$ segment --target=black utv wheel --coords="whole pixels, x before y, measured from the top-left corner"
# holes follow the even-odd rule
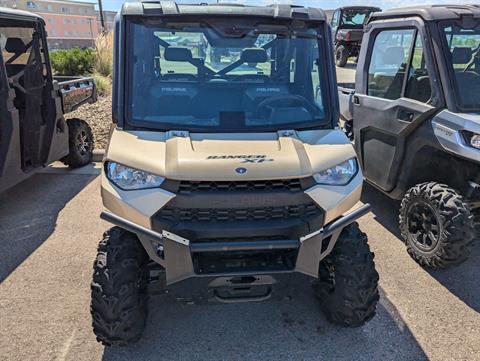
[[[92,162],[94,143],[91,129],[85,121],[80,119],[74,118],[67,121],[69,136],[69,154],[60,160],[70,168],[76,168],[81,167]]]
[[[407,247],[407,251],[413,259],[421,265],[436,269],[458,264],[467,259],[470,252],[470,247],[473,237],[473,217],[463,197],[456,191],[446,185],[433,182],[416,185],[409,190],[404,197],[401,204],[399,220],[400,230]]]
[[[319,279],[314,285],[315,292],[320,302],[321,307],[327,318],[331,322],[349,327],[357,327],[364,324],[374,317],[376,310],[376,305],[379,299],[378,284],[379,277],[373,260],[374,256],[369,248],[366,235],[360,231],[357,222],[343,229],[331,254],[326,257],[320,264],[319,271]]]
[[[347,64],[349,53],[348,55],[348,50],[345,46],[341,45],[339,45],[335,50],[335,62],[338,67],[343,67]]]
[[[118,227],[114,227],[104,234],[103,240],[99,243],[97,257],[94,263],[93,280],[91,286],[91,310],[93,330],[99,342],[107,346],[123,346],[136,341],[140,338],[144,328],[147,312],[147,265],[148,257],[136,236]]]

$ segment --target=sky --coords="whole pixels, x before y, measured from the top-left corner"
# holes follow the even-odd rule
[[[261,3],[267,4],[274,3],[282,3],[318,7],[325,9],[334,9],[343,6],[361,5],[368,6],[376,6],[384,9],[409,6],[432,4],[444,4],[467,3],[478,3],[478,0],[219,0],[222,2],[235,2],[258,5]],[[119,10],[122,4],[126,0],[103,0],[103,6],[105,10]],[[179,3],[184,2],[190,3],[201,2],[216,2],[211,0],[180,0]],[[96,0],[79,0],[82,1],[96,3]]]

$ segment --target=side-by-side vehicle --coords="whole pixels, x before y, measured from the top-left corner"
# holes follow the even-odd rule
[[[347,6],[335,10],[332,16],[331,25],[333,34],[334,44],[335,63],[339,67],[344,67],[351,56],[357,59],[360,51],[363,34],[363,29],[365,23],[373,12],[381,11],[381,9],[376,7],[354,6]]]
[[[337,125],[339,110],[330,30],[324,12],[318,9],[278,5],[263,7],[221,4],[184,5],[162,2],[124,3],[115,25],[114,126],[105,156],[101,188],[104,207],[102,218],[116,225],[104,234],[94,266],[91,307],[94,334],[105,345],[123,345],[138,339],[142,333],[147,312],[146,296],[152,285],[165,283],[169,287],[178,282],[207,282],[212,299],[224,302],[262,300],[271,296],[275,283],[287,273],[304,274],[316,280],[314,287],[322,308],[329,320],[347,326],[360,326],[373,317],[378,299],[378,277],[365,235],[354,221],[370,209],[367,204],[350,211],[360,199],[363,177],[352,145]]]
[[[71,167],[80,167],[90,162],[92,158],[93,142],[92,133],[87,123],[80,119],[65,120],[63,114],[74,110],[83,104],[96,101],[96,87],[92,78],[79,78],[57,79],[53,76],[48,53],[44,20],[38,15],[24,11],[0,8],[0,193],[32,175],[34,171],[59,159]]]
[[[402,199],[399,220],[401,233],[406,243],[408,253],[422,265],[434,268],[441,268],[460,263],[468,257],[474,235],[478,236],[480,208],[480,5],[456,5],[452,6],[429,6],[391,10],[374,14],[367,25],[357,70],[355,90],[349,89],[348,85],[340,86],[341,114],[349,134],[353,137],[357,153],[367,181],[394,199]]]

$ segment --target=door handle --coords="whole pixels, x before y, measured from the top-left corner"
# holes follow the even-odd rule
[[[356,105],[360,105],[360,100],[358,96],[354,95],[353,98],[353,104]]]

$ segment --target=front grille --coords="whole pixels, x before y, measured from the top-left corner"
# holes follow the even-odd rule
[[[282,180],[251,181],[197,181],[199,182],[191,181],[181,181],[179,185],[178,193],[183,194],[188,194],[192,192],[204,192],[227,191],[239,191],[243,192],[248,191],[256,191],[260,190],[267,191],[285,191],[294,192],[302,190],[302,187],[300,179],[286,179]]]
[[[320,214],[321,210],[312,202],[303,204],[275,207],[236,208],[179,208],[168,206],[161,209],[158,214],[158,218],[168,221],[193,222],[208,222],[231,221],[264,220],[273,220],[308,217]]]

